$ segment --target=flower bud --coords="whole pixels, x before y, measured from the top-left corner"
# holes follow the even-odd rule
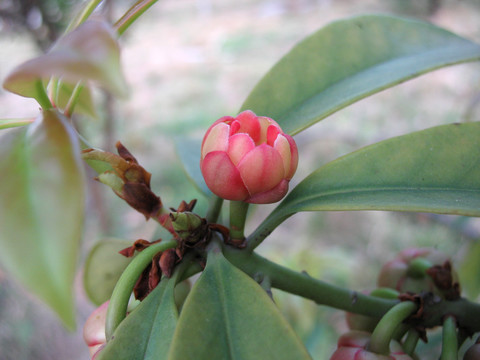
[[[382,355],[373,353],[367,350],[368,344],[370,340],[371,334],[363,331],[351,331],[339,337],[337,350],[331,356],[330,360],[413,360],[410,356],[404,353],[399,343],[393,340],[390,342],[390,355]]]
[[[83,330],[83,337],[85,342],[89,348],[90,356],[94,359],[99,350],[103,347],[106,342],[105,328],[106,316],[108,308],[109,302],[110,301],[106,301],[91,314],[86,321]]]
[[[210,190],[220,197],[229,200],[243,201],[260,204],[277,202],[284,197],[288,190],[288,183],[295,173],[298,162],[298,152],[297,147],[292,137],[284,133],[278,124],[272,119],[262,116],[256,116],[252,111],[248,110],[241,113],[235,118],[228,116],[218,119],[207,131],[202,143],[200,167],[206,183]]]

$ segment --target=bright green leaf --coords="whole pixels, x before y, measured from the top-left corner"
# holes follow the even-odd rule
[[[177,153],[181,161],[186,174],[187,174],[190,181],[204,194],[208,197],[212,195],[212,192],[207,187],[200,169],[200,160],[201,140],[184,137],[177,137],[175,141]]]
[[[1,247],[0,261],[5,268],[29,290],[36,294],[56,311],[67,326],[73,327],[75,322],[74,309],[73,283],[83,224],[84,208],[84,180],[83,167],[80,157],[78,140],[75,132],[65,117],[54,111],[44,111],[31,125],[7,132],[0,140],[0,153],[2,157],[0,163],[0,238]]]
[[[429,71],[453,64],[480,59],[480,45],[471,42],[430,24],[419,21],[380,15],[368,15],[335,22],[318,31],[298,44],[273,67],[257,85],[242,106],[242,109],[251,109],[259,115],[269,116],[277,120],[284,131],[293,134],[297,133],[339,110],[361,99]]]
[[[163,279],[157,287],[136,307],[134,311],[123,320],[115,331],[112,339],[108,342],[106,347],[102,350],[97,358],[99,360],[116,360],[120,359],[139,360],[160,360],[167,359],[168,351],[177,324],[178,314],[174,299],[174,289],[176,278],[170,279]]]
[[[80,81],[92,81],[119,96],[125,96],[127,86],[120,65],[120,52],[115,32],[107,22],[93,21],[87,21],[73,31],[68,33],[57,42],[49,52],[22,64],[13,70],[4,82],[5,89],[14,93],[27,97],[38,98],[41,94],[38,89],[38,80],[48,81],[52,76],[68,83],[75,84]]]
[[[209,253],[206,267],[200,278],[194,286],[183,307],[174,336],[168,360],[182,360],[199,359],[222,360],[234,359],[251,360],[263,359],[290,360],[311,359],[301,342],[265,291],[251,278],[228,262],[220,251],[213,250]]]
[[[21,119],[0,119],[0,130],[9,128],[18,127],[24,126],[32,123],[35,120],[32,118],[23,118]]]
[[[285,199],[258,228],[252,237],[272,230],[286,218],[300,211],[375,210],[410,211],[480,216],[480,123],[444,125],[386,140],[369,146],[347,155],[325,165],[314,172],[297,185]]]
[[[110,299],[113,290],[121,274],[128,264],[130,263],[131,259],[125,257],[118,252],[132,245],[132,241],[110,238],[98,242],[91,250],[86,260],[83,278],[86,292],[92,302],[99,305]]]

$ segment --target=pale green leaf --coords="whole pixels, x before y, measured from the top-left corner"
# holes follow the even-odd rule
[[[480,46],[447,31],[425,22],[383,15],[368,15],[337,21],[321,29],[298,44],[273,67],[255,87],[242,106],[243,110],[250,109],[258,114],[271,117],[278,121],[284,131],[291,134],[297,133],[350,104],[377,92],[432,70],[449,65],[480,59]]]
[[[85,290],[91,301],[99,306],[110,298],[116,283],[126,266],[130,263],[131,259],[125,257],[118,252],[132,245],[132,241],[112,238],[108,238],[100,241],[92,248],[86,260],[83,277]]]
[[[18,127],[24,126],[32,123],[35,120],[32,118],[23,118],[21,119],[0,119],[0,130],[3,129]]]
[[[55,111],[44,111],[31,125],[10,131],[0,139],[0,171],[3,175],[0,179],[0,261],[3,267],[29,290],[36,294],[56,311],[67,326],[73,327],[75,322],[73,284],[83,224],[84,208],[84,180],[83,167],[80,157],[78,140],[72,127],[64,117]]]
[[[99,21],[87,21],[73,31],[68,33],[55,44],[50,51],[20,65],[11,72],[4,83],[5,89],[22,96],[36,98],[40,96],[38,88],[38,80],[40,79],[44,82],[48,81],[52,76],[68,83],[75,84],[80,81],[85,82],[91,81],[119,96],[125,96],[127,87],[120,65],[120,50],[116,38],[116,33],[108,23]]]
[[[288,360],[310,359],[309,355],[299,339],[266,292],[251,278],[228,262],[219,250],[214,250],[209,253],[206,267],[200,278],[194,286],[183,307],[174,336],[168,360],[191,360],[198,359],[221,360],[235,359],[250,360],[265,359]]]

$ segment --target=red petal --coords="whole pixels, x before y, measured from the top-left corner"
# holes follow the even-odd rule
[[[283,161],[279,153],[273,148],[265,144],[262,144],[246,154],[237,166],[244,183],[251,196],[263,192],[273,189],[276,186],[284,179],[284,170]]]
[[[237,133],[248,133],[255,143],[257,145],[260,139],[261,127],[256,115],[251,110],[246,110],[239,114],[236,118],[240,124],[240,128]]]
[[[255,148],[255,144],[251,137],[247,134],[242,133],[238,133],[230,137],[229,141],[228,154],[234,165],[237,165],[241,160],[247,153]]]
[[[219,197],[229,200],[245,200],[249,195],[238,170],[225,152],[215,151],[207,154],[201,163],[201,170],[208,188]]]
[[[274,203],[282,199],[286,194],[288,190],[288,181],[284,179],[277,186],[270,190],[265,192],[254,195],[245,201],[249,203],[261,204],[265,204]]]
[[[274,144],[279,134],[282,134],[281,129],[276,126],[272,125],[269,125],[267,129],[267,138],[266,143],[271,146],[274,146]]]

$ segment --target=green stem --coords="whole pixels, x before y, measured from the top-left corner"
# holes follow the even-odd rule
[[[294,214],[289,214],[281,216],[272,216],[275,211],[275,209],[255,230],[247,239],[246,242],[247,244],[246,249],[251,252],[258,246],[262,243],[264,239],[272,233],[274,229],[278,226],[288,218]]]
[[[245,223],[249,205],[248,203],[241,201],[230,201],[230,236],[233,242],[237,240],[243,243],[245,239],[244,232]]]
[[[426,271],[434,265],[428,260],[424,258],[419,257],[412,260],[409,264],[407,271],[407,275],[414,278],[422,278],[426,276]]]
[[[375,328],[372,334],[368,350],[374,353],[384,355],[390,355],[390,345],[393,335],[400,324],[417,309],[417,304],[407,301],[399,303],[390,309],[381,319]]]
[[[44,110],[48,110],[53,108],[53,106],[45,90],[42,80],[38,79],[35,83],[35,88],[37,92],[37,97],[36,99],[42,108]]]
[[[442,341],[442,351],[441,355],[440,360],[451,360],[458,359],[458,353],[457,330],[456,332],[457,326],[455,317],[447,315],[444,320],[443,324]]]
[[[158,0],[139,0],[116,22],[114,26],[116,29],[119,36],[123,34],[135,20],[139,17],[154,4]]]
[[[107,311],[106,324],[106,337],[109,341],[115,330],[120,323],[126,316],[127,308],[130,297],[136,282],[144,270],[151,262],[153,257],[158,253],[177,246],[175,239],[154,244],[148,247],[136,255],[121,275],[113,291]]]
[[[217,196],[214,196],[210,199],[209,206],[207,213],[206,218],[209,223],[213,223],[217,222],[223,203],[223,199]]]
[[[226,246],[224,249],[224,256],[233,264],[248,274],[253,278],[261,274],[269,279],[272,287],[315,301],[318,305],[324,305],[338,309],[368,316],[380,318],[393,306],[398,303],[398,300],[384,299],[372,296],[365,295],[360,293],[335,286],[311,277],[305,272],[299,273],[276,264],[256,254]]]
[[[414,352],[420,338],[420,335],[417,330],[413,329],[411,329],[408,333],[406,338],[403,344],[403,348],[404,352],[410,356],[412,356]]]
[[[103,0],[91,0],[91,1],[87,3],[83,10],[79,14],[68,26],[65,32],[66,33],[67,33],[73,30],[86,21],[90,16],[93,12]]]
[[[72,114],[77,103],[82,90],[83,90],[83,84],[80,82],[78,82],[73,90],[68,102],[65,108],[64,113],[65,116],[70,117]]]

